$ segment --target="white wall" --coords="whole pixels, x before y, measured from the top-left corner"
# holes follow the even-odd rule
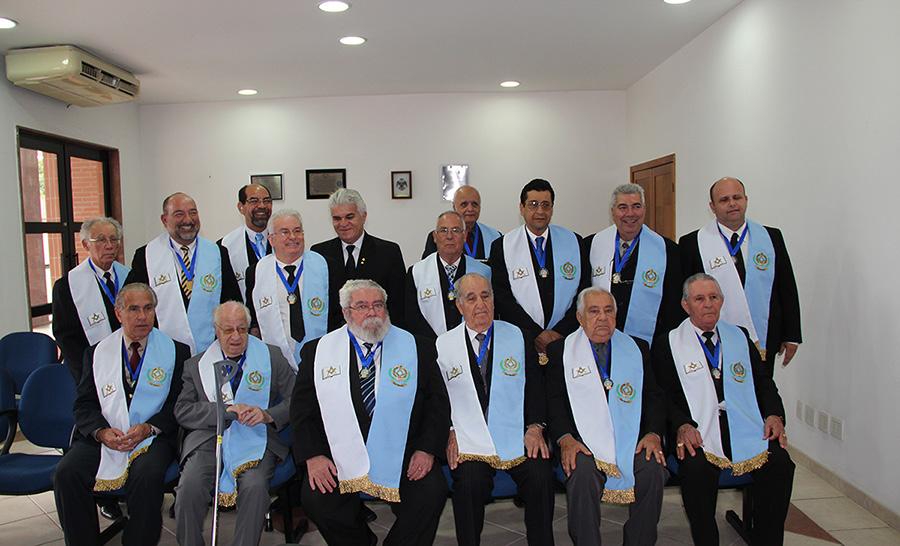
[[[900,442],[900,426],[895,409],[900,383],[898,317],[900,298],[895,273],[899,266],[895,204],[900,196],[900,187],[893,174],[900,147],[900,67],[898,63],[900,3],[890,0],[797,2],[780,0],[747,0],[627,91],[630,164],[673,152],[677,154],[678,233],[691,231],[709,219],[707,186],[723,175],[737,176],[747,184],[750,215],[758,221],[783,228],[800,287],[804,340],[795,361],[776,375],[787,408],[791,443],[898,514],[900,510],[900,471],[895,461]],[[845,420],[842,443],[800,422],[794,414],[797,399]]]
[[[5,198],[0,203],[0,233],[4,234],[2,244],[4,259],[0,261],[0,299],[3,303],[3,310],[0,314],[0,335],[13,331],[30,329],[27,302],[20,187],[18,165],[17,126],[119,149],[123,192],[123,214],[125,222],[125,237],[127,242],[143,238],[144,210],[139,192],[131,190],[138,186],[140,160],[137,106],[132,104],[92,108],[67,107],[63,103],[14,86],[4,78],[0,78],[0,178]],[[0,71],[5,72],[5,66],[0,59]]]
[[[157,209],[164,195],[180,190],[189,192],[198,200],[205,236],[216,239],[242,221],[235,208],[237,188],[247,182],[249,173],[284,172],[285,200],[275,207],[294,207],[304,214],[307,245],[334,237],[325,200],[305,200],[305,170],[312,168],[346,168],[348,185],[362,193],[369,207],[368,231],[400,243],[408,266],[420,257],[426,233],[432,229],[437,213],[451,207],[440,198],[440,165],[461,162],[470,165],[470,182],[482,191],[483,220],[504,231],[518,225],[518,197],[521,186],[534,177],[548,178],[558,192],[554,221],[587,234],[608,225],[608,194],[614,185],[628,180],[624,158],[625,92],[575,92],[567,93],[533,93],[382,96],[276,100],[145,106],[140,108],[141,144],[147,236],[160,232]],[[390,189],[391,170],[413,170],[413,200],[391,200]]]

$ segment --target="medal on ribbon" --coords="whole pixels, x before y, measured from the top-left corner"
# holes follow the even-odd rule
[[[612,341],[611,339],[606,343],[605,353],[605,357],[606,366],[601,365],[600,356],[597,352],[595,345],[590,343],[596,366],[601,375],[603,387],[604,387],[606,391],[610,391],[614,385],[606,368],[610,366],[611,352],[611,345]]]
[[[351,342],[356,352],[361,367],[359,374],[360,378],[365,379],[369,377],[374,370],[374,360],[376,352],[381,348],[383,342],[378,342],[369,353],[368,355],[364,355],[361,347],[355,336],[348,330],[348,334]]]
[[[620,257],[618,249],[620,248],[621,239],[617,229],[616,231],[614,252],[613,255],[613,268],[612,283],[617,284],[622,283],[621,271],[625,264],[626,264],[638,243],[643,227],[641,230],[628,247],[624,254]]]
[[[285,276],[281,267],[276,262],[276,272],[287,292],[287,302],[291,305],[295,304],[298,300],[296,292],[302,274],[303,272],[304,264],[301,260],[301,262],[297,269],[293,282],[289,284]]]
[[[702,347],[707,360],[712,368],[711,372],[714,379],[719,380],[721,377],[720,352],[721,354],[721,340],[717,340],[714,348],[714,352],[710,352],[710,351],[699,335],[695,334]]]

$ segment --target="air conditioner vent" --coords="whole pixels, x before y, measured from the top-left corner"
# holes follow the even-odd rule
[[[99,80],[102,70],[83,61],[82,60],[81,67],[81,74],[95,80]]]

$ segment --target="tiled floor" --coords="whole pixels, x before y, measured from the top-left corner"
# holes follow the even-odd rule
[[[846,545],[884,546],[900,546],[900,532],[891,528],[809,471],[798,465],[794,484],[793,505],[839,542]],[[33,546],[45,544],[63,545],[62,532],[59,526],[52,492],[25,497],[0,497],[0,545],[19,546]],[[498,501],[486,507],[486,520],[482,538],[483,545],[526,545],[522,512],[510,501]],[[666,488],[663,509],[658,528],[660,545],[691,544],[688,527],[677,488]],[[740,511],[741,498],[737,491],[722,491],[719,496],[718,509],[721,544],[744,544],[724,519],[726,510]],[[604,543],[621,545],[623,524],[627,518],[627,508],[605,504],[602,510]],[[571,544],[566,529],[566,498],[560,493],[556,498],[556,510],[554,528],[557,545]],[[436,545],[455,545],[452,508],[448,502],[440,523]],[[372,529],[383,539],[394,517],[386,504],[372,504],[372,508],[379,516]],[[235,515],[233,511],[222,515],[220,522],[220,544],[230,544]],[[832,545],[836,543],[787,532],[785,543],[789,545]],[[174,522],[164,514],[163,545],[175,545]],[[263,533],[261,545],[283,545],[283,536],[278,533]],[[304,545],[325,545],[318,532],[306,534],[300,542]],[[40,452],[24,442],[17,442],[13,451]],[[165,502],[166,512],[173,499],[168,495]],[[206,529],[211,518],[207,516]]]

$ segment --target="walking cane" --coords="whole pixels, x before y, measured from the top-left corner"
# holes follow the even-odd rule
[[[213,496],[213,512],[211,536],[211,546],[217,546],[218,513],[219,511],[218,494],[222,469],[222,453],[225,413],[226,409],[222,394],[222,388],[225,381],[230,381],[237,370],[232,361],[222,360],[213,364],[216,390],[216,441],[215,478]]]

